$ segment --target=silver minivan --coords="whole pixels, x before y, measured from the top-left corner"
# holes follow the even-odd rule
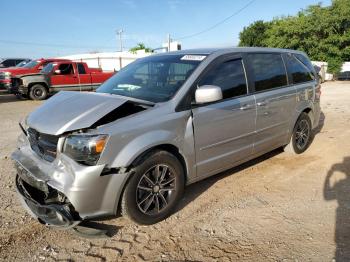
[[[183,194],[185,186],[231,168],[279,147],[283,147],[289,152],[299,154],[307,149],[312,139],[312,131],[318,125],[320,114],[320,88],[315,71],[305,53],[292,50],[257,48],[233,48],[229,49],[199,49],[157,54],[140,59],[128,65],[98,88],[96,93],[61,92],[51,98],[29,115],[20,125],[23,132],[18,141],[18,148],[12,155],[17,171],[16,181],[17,189],[24,205],[32,215],[44,224],[70,228],[86,220],[121,214],[140,224],[153,224],[168,217]]]

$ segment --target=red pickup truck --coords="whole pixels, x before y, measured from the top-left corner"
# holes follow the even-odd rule
[[[113,72],[104,72],[100,69],[94,68],[89,68],[86,63],[80,62],[65,62],[56,62],[50,63],[37,74],[33,74],[19,75],[16,77],[11,78],[11,86],[9,89],[10,92],[24,96],[28,96],[34,100],[41,100],[46,99],[48,95],[62,90],[77,91],[92,91],[115,73]]]
[[[65,61],[69,62],[71,60],[63,59],[57,59],[53,58],[47,59],[40,58],[42,59],[33,60],[28,63],[22,67],[12,67],[1,69],[0,70],[0,89],[6,89],[10,87],[11,81],[11,77],[24,74],[37,73],[41,71],[46,65],[52,62],[61,62]]]

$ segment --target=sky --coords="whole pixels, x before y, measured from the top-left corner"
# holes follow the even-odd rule
[[[257,20],[271,20],[275,17],[293,15],[309,5],[319,3],[319,0],[202,0],[100,0],[96,1],[70,0],[49,1],[45,0],[1,0],[0,4],[2,27],[0,37],[0,57],[26,57],[30,58],[51,57],[97,51],[106,52],[119,50],[119,41],[116,34],[116,30],[123,29],[123,44],[126,50],[141,42],[152,48],[160,47],[166,40],[167,34],[174,40],[178,40],[182,45],[182,49],[206,47],[224,47],[237,45],[239,41],[239,33],[244,27]],[[208,29],[233,14],[236,14],[211,30],[192,37],[182,38]],[[331,5],[331,0],[323,0],[322,5]]]

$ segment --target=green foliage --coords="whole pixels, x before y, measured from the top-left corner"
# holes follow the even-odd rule
[[[296,16],[290,16],[277,18],[270,22],[258,21],[247,27],[240,33],[240,45],[251,46],[260,46],[295,49],[306,52],[312,60],[326,61],[330,64],[328,68],[331,73],[336,73],[340,71],[341,66],[344,61],[350,61],[350,0],[333,0],[331,6],[323,7],[319,4],[309,6],[305,9],[300,11]],[[248,39],[257,39],[255,42]]]
[[[261,20],[258,20],[252,24],[248,27],[244,27],[243,31],[239,34],[240,39],[239,46],[250,46],[261,47],[265,47],[264,39],[267,37],[266,32],[269,27],[269,23],[265,22]]]
[[[151,53],[153,52],[152,48],[146,47],[144,43],[138,43],[137,45],[129,50],[131,53],[135,53],[139,50],[145,50],[146,53]]]

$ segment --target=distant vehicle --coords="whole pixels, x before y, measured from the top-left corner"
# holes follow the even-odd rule
[[[31,60],[32,59],[22,58],[6,58],[8,59],[4,59],[0,61],[0,68],[5,68],[14,67],[20,63],[24,61],[28,61],[27,62]]]
[[[336,75],[336,79],[339,80],[350,80],[350,62],[344,62],[342,66],[341,71]]]
[[[336,77],[337,80],[350,80],[350,71],[346,71],[338,73],[338,75]]]
[[[185,186],[231,168],[280,147],[294,154],[304,153],[312,141],[312,130],[318,126],[320,115],[320,88],[315,71],[306,54],[300,51],[262,48],[234,48],[230,49],[210,49],[188,50],[152,55],[129,64],[98,88],[96,93],[62,92],[51,98],[30,115],[20,124],[22,131],[18,141],[18,147],[12,155],[17,169],[16,185],[23,204],[41,223],[69,228],[85,220],[121,214],[140,224],[153,224],[168,217],[182,197]]]
[[[11,87],[7,90],[11,93],[27,96],[34,100],[42,100],[47,98],[49,94],[63,90],[70,91],[93,91],[106,80],[113,75],[113,72],[104,72],[98,68],[89,68],[85,62],[69,62],[65,61],[63,62],[56,62],[50,63],[39,72],[41,73],[33,74],[21,75],[11,78]]]
[[[11,84],[11,77],[14,76],[24,74],[37,73],[41,71],[46,65],[52,62],[59,61],[70,61],[72,60],[63,59],[59,59],[51,58],[53,59],[48,59],[40,58],[42,59],[33,60],[20,67],[12,67],[4,69],[0,69],[0,89],[9,89]]]

